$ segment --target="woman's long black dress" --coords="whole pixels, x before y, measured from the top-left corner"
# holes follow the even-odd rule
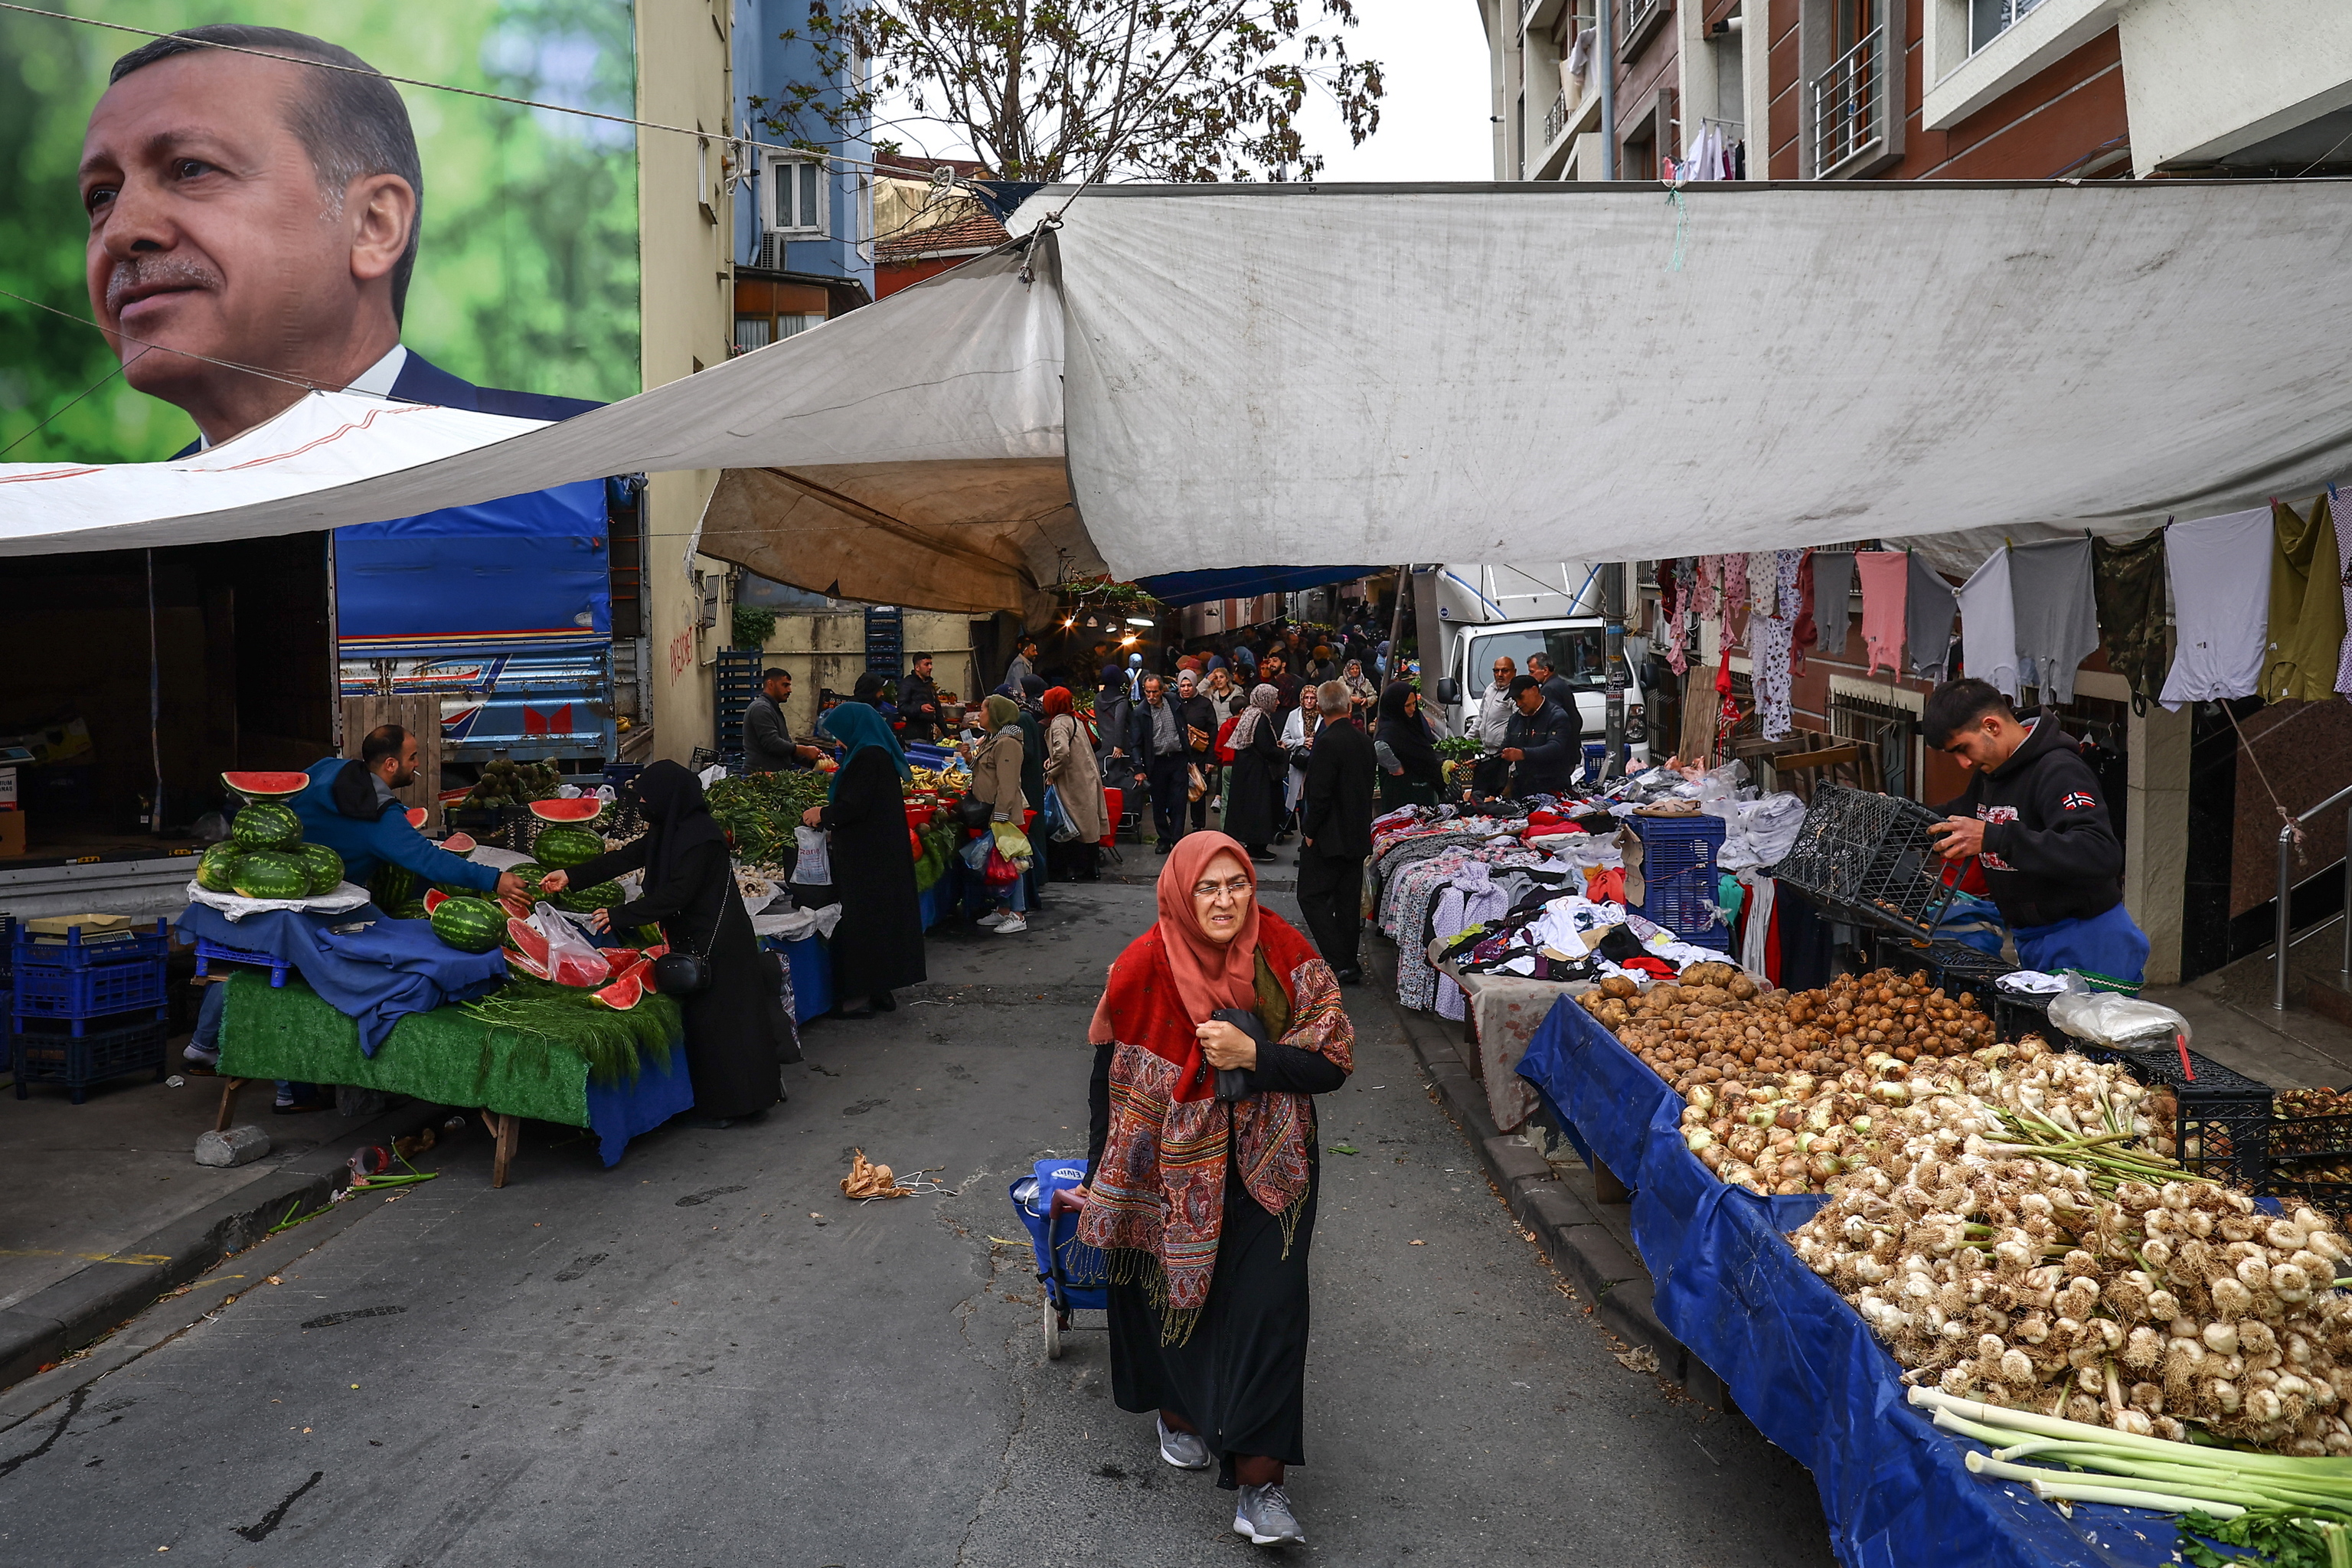
[[[734,880],[730,856],[723,842],[692,844],[679,854],[672,875],[636,900],[610,910],[612,927],[624,935],[636,926],[658,922],[668,944],[702,952],[710,960],[712,984],[700,994],[678,999],[684,1016],[685,1048],[698,1113],[717,1119],[750,1116],[782,1100],[777,1064],[800,1059],[771,958],[761,951]],[[570,869],[571,886],[586,888],[645,868],[651,835]]]
[[[1206,1300],[1190,1336],[1181,1344],[1161,1344],[1161,1319],[1143,1281],[1107,1289],[1114,1403],[1129,1412],[1171,1411],[1190,1424],[1219,1458],[1219,1486],[1234,1489],[1235,1458],[1265,1457],[1287,1466],[1302,1465],[1305,1366],[1309,1331],[1308,1261],[1319,1193],[1319,1142],[1311,1111],[1305,1130],[1308,1164],[1307,1194],[1285,1257],[1284,1224],[1252,1197],[1229,1155],[1216,1264]],[[1274,1043],[1260,1043],[1257,1067],[1248,1074],[1255,1090],[1319,1094],[1341,1088],[1348,1074],[1319,1053]],[[1117,1047],[1099,1045],[1090,1088],[1089,1170],[1099,1162],[1108,1138],[1110,1065]]]
[[[829,857],[843,915],[829,940],[835,995],[845,998],[865,997],[926,980],[926,964],[922,924],[898,773],[888,754],[877,745],[856,751],[842,769],[821,823],[832,835]]]
[[[1249,744],[1235,747],[1236,759],[1228,780],[1222,830],[1255,852],[1262,852],[1273,838],[1282,818],[1282,788],[1286,762],[1279,743],[1279,732],[1274,715],[1262,715]]]

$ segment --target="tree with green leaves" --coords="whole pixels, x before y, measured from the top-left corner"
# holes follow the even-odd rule
[[[1049,182],[1093,179],[1182,181],[1309,179],[1324,165],[1296,125],[1311,92],[1328,92],[1356,144],[1377,130],[1383,86],[1381,64],[1350,57],[1342,32],[1357,23],[1353,0],[870,0],[814,1],[807,27],[782,36],[807,39],[817,59],[814,75],[759,109],[771,131],[819,152],[872,126],[877,147],[892,148],[892,132],[933,126],[962,142],[1000,178]]]

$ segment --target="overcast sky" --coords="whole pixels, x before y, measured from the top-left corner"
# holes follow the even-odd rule
[[[1360,147],[1351,146],[1339,117],[1327,99],[1312,104],[1305,132],[1309,145],[1328,159],[1321,179],[1342,181],[1486,181],[1493,178],[1486,40],[1474,0],[1355,0],[1360,24],[1348,33],[1350,54],[1382,63],[1386,88],[1381,129]]]
[[[1328,159],[1321,178],[1335,181],[1485,181],[1493,178],[1486,43],[1475,0],[1354,0],[1360,22],[1347,33],[1351,56],[1381,61],[1386,88],[1381,129],[1360,147],[1352,146],[1335,107],[1326,96],[1310,99],[1301,128],[1309,146]],[[949,145],[940,127],[903,128],[897,134],[935,155],[969,155],[962,147]]]

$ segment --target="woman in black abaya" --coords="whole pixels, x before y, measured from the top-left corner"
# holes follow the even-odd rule
[[[830,942],[837,1013],[844,1017],[861,1018],[895,1008],[891,989],[922,983],[927,976],[921,917],[900,782],[912,774],[886,721],[871,707],[850,702],[823,714],[818,728],[845,744],[845,757],[829,787],[828,804],[803,813],[803,825],[826,829],[842,914]]]
[[[564,871],[550,872],[541,885],[549,893],[610,881],[627,871],[644,870],[643,891],[632,901],[594,913],[597,930],[658,923],[669,946],[703,954],[709,962],[711,984],[698,994],[678,998],[684,1016],[685,1049],[698,1121],[719,1127],[756,1117],[782,1099],[777,1064],[801,1058],[782,1006],[773,960],[761,951],[735,882],[730,849],[693,773],[665,759],[650,764],[634,784],[636,801],[649,828],[640,839]]]
[[[1410,804],[1436,805],[1444,786],[1444,772],[1425,721],[1419,711],[1420,693],[1405,681],[1390,682],[1381,694],[1374,746],[1379,764],[1376,785],[1378,805],[1384,813]]]

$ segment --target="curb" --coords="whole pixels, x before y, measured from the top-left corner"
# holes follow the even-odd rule
[[[1392,989],[1380,994],[1401,1028],[1446,1112],[1474,1146],[1491,1182],[1548,1259],[1576,1284],[1602,1324],[1631,1345],[1651,1349],[1657,1356],[1659,1375],[1683,1386],[1687,1394],[1710,1409],[1728,1409],[1727,1393],[1720,1377],[1686,1349],[1655,1316],[1651,1275],[1639,1258],[1627,1251],[1578,1196],[1560,1184],[1548,1160],[1523,1142],[1503,1134],[1492,1118],[1483,1085],[1467,1069],[1453,1046],[1426,1023],[1395,1005]],[[1392,980],[1393,969],[1381,963],[1379,977]]]
[[[366,1144],[385,1143],[446,1113],[442,1108],[414,1102],[390,1110],[320,1144],[273,1173],[122,1247],[122,1254],[167,1258],[168,1262],[152,1268],[92,1264],[0,1311],[0,1389],[5,1389],[101,1338],[164,1294],[202,1276],[223,1258],[253,1246],[292,1211],[306,1215],[325,1206],[341,1184],[350,1152]]]

